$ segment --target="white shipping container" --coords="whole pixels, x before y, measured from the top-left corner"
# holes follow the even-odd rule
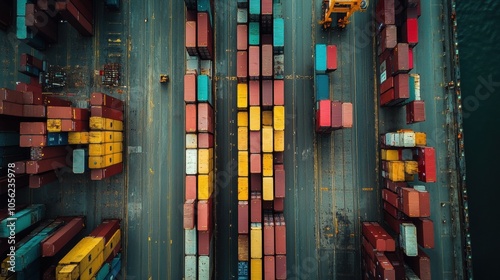
[[[415,133],[413,132],[401,132],[400,135],[401,143],[403,147],[415,147]]]
[[[187,280],[196,280],[197,278],[197,257],[195,256],[185,256],[185,266],[184,279]]]
[[[388,146],[394,146],[395,144],[395,133],[386,133],[385,136],[385,144]]]
[[[211,278],[213,266],[212,263],[212,257],[208,256],[199,256],[198,259],[198,273],[199,271],[198,279],[210,280]]]
[[[195,225],[194,229],[185,229],[185,255],[196,255],[197,253],[197,230]],[[195,262],[196,264],[196,259]]]
[[[189,175],[196,175],[197,173],[198,166],[197,165],[197,159],[198,155],[197,154],[197,149],[186,149],[186,174]]]
[[[400,226],[400,243],[404,253],[408,256],[417,256],[418,254],[418,248],[416,231],[416,227],[411,223],[402,223]]]
[[[415,100],[421,100],[420,83],[420,75],[418,74],[410,74],[414,77],[415,83]]]
[[[197,134],[186,134],[186,148],[189,149],[196,149],[197,147],[197,138],[198,138]]]
[[[424,185],[414,185],[413,188],[418,191],[422,192],[426,192],[426,189]]]
[[[393,134],[394,136],[394,146],[397,147],[402,147],[402,143],[400,133],[395,133]]]
[[[238,8],[237,11],[237,23],[239,24],[243,24],[248,22],[248,13],[247,9]]]

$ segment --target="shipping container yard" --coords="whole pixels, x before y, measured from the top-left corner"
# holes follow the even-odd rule
[[[192,0],[178,1],[6,0],[0,3],[0,238],[1,279],[401,279],[472,279],[472,272],[464,166],[460,86],[454,0],[301,1],[297,0]],[[8,227],[16,217],[16,228]]]

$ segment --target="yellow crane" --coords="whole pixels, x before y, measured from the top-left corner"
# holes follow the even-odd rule
[[[322,18],[320,22],[324,29],[329,29],[331,26],[333,21],[331,17],[333,13],[337,14],[337,26],[343,29],[350,22],[349,19],[355,12],[360,11],[365,11],[368,6],[368,0],[323,0],[322,11]]]

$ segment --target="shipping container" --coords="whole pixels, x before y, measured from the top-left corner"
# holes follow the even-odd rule
[[[272,107],[273,103],[273,81],[271,80],[263,80],[262,83],[262,88],[261,103],[262,107],[267,108],[268,108]]]
[[[259,22],[250,22],[248,25],[248,45],[251,46],[259,46],[260,44],[260,26]]]
[[[22,108],[15,106],[16,110],[21,110],[22,112],[22,116],[27,117],[41,118],[45,118],[46,116],[46,107],[43,105],[26,105],[26,104],[22,106]],[[0,106],[1,104],[3,102],[0,102]],[[13,104],[9,105],[12,106],[12,105]]]
[[[258,46],[251,46],[249,47],[248,56],[248,64],[249,64],[248,68],[249,73],[249,77],[253,79],[258,79],[260,76],[260,47]]]
[[[417,238],[418,244],[424,248],[430,249],[434,248],[434,225],[432,220],[428,218],[417,218],[412,220],[417,229]]]
[[[248,177],[238,177],[238,200],[241,201],[245,201],[249,199],[249,182]],[[252,160],[251,163],[253,163]]]
[[[410,70],[408,61],[409,59],[409,53],[408,55],[409,49],[408,44],[404,43],[398,43],[394,49],[393,54],[393,74],[403,73],[407,73]]]
[[[238,24],[237,27],[237,50],[240,51],[246,51],[248,48],[248,25],[244,24]]]
[[[265,256],[264,259],[264,280],[274,280],[276,279],[275,272],[275,257],[273,256]]]
[[[186,255],[196,255],[198,250],[197,243],[197,231],[196,226],[192,229],[184,230],[185,242],[184,249],[185,247],[184,252]]]
[[[81,174],[85,173],[88,169],[86,165],[87,161],[88,154],[88,150],[86,149],[74,149],[72,155],[72,170],[74,174]]]
[[[316,44],[315,49],[315,69],[316,73],[325,73],[327,69],[327,46],[324,44]]]
[[[199,173],[197,182],[198,186],[198,199],[201,200],[205,200],[210,198],[213,192],[214,183],[213,176],[213,167],[212,170],[207,174],[200,174]]]
[[[409,98],[409,78],[408,74],[403,73],[395,76],[394,77],[394,86],[395,96],[396,102],[400,102],[404,100],[405,99]]]
[[[184,77],[184,101],[187,103],[191,103],[196,102],[197,94],[197,78],[195,74],[186,74]]]
[[[123,169],[123,165],[122,163],[118,163],[102,169],[92,169],[91,172],[91,180],[101,180],[115,175],[121,173]]]
[[[212,86],[212,82],[210,77],[207,75],[198,75],[197,80],[197,101],[200,102],[208,102],[211,106],[213,103]]]
[[[393,25],[395,24],[395,5],[394,1],[390,0],[381,0],[377,2],[376,9],[376,21],[378,26]]]
[[[261,8],[261,1],[259,0],[249,0],[249,13],[250,21],[258,21],[260,20]]]
[[[245,261],[245,262],[249,261],[249,248],[250,250],[249,243],[249,236],[247,235],[238,235],[238,261]]]
[[[241,151],[247,151],[248,149],[248,127],[238,127],[238,150]]]
[[[197,124],[198,132],[210,133],[214,134],[214,112],[212,106],[208,103],[198,103],[198,107],[197,109],[198,113],[198,117]]]
[[[248,151],[238,151],[238,176],[244,176],[242,177],[248,176],[248,171],[249,155]]]
[[[284,81],[282,80],[274,80],[273,94],[274,106],[284,106],[285,104],[284,84]]]
[[[249,205],[248,201],[238,201],[238,234],[248,234],[249,232]]]
[[[419,278],[421,280],[430,280],[431,278],[431,261],[428,255],[423,252],[423,251],[419,249],[418,251],[418,255],[415,257],[405,257],[405,260],[408,265]]]
[[[202,231],[211,230],[212,228],[212,214],[213,216],[212,209],[212,199],[208,199],[210,200],[204,200],[198,201],[197,208],[197,228],[198,232]]]
[[[247,110],[248,106],[248,85],[245,83],[238,83],[237,88],[237,108],[240,110]]]
[[[122,111],[124,110],[124,102],[118,99],[108,95],[107,95],[103,93],[95,92],[91,94],[90,103],[91,106],[103,106],[114,109]]]
[[[343,119],[342,103],[338,101],[334,101],[324,100],[331,103],[331,111],[330,116],[331,114],[331,121],[330,119],[331,124],[331,128],[335,129],[339,129],[342,128],[343,121],[342,117]]]
[[[249,81],[249,95],[248,100],[249,106],[260,106],[260,81],[258,80],[253,80]]]
[[[262,165],[262,175],[265,176],[273,176],[273,154],[269,153],[265,153],[263,154]]]
[[[198,136],[197,134],[189,133],[185,135],[186,147],[188,149],[194,149],[198,148],[198,143],[197,145],[198,140]]]
[[[198,55],[197,44],[197,25],[196,21],[186,21],[185,28],[185,46],[187,51],[189,55],[193,56],[197,56]]]
[[[400,226],[400,245],[402,249],[403,252],[408,256],[417,256],[418,254],[418,248],[416,231],[416,227],[411,223],[402,223]]]
[[[273,67],[273,46],[269,44],[264,44],[266,45],[262,45],[262,77],[265,79],[272,79],[273,75],[274,68]]]
[[[274,142],[273,141],[273,134],[274,134],[272,126],[263,126],[262,131],[262,152],[267,153],[272,153],[273,151]]]
[[[327,62],[327,71],[332,72],[330,71],[335,71],[337,68],[337,46],[335,45],[328,45],[327,48],[327,56],[326,54]]]
[[[114,109],[102,106],[91,106],[90,111],[90,116],[100,117],[121,121],[123,121],[123,112],[119,110]],[[89,118],[85,118],[84,120],[88,119]]]
[[[275,265],[276,279],[282,280],[287,279],[287,275],[286,256],[284,255],[276,255],[275,260]]]
[[[243,111],[239,111],[237,114],[237,126],[240,127],[248,127],[248,112]]]
[[[206,60],[213,60],[213,34],[211,24],[211,15],[205,12],[198,12],[197,21],[197,40],[198,52],[201,59]]]
[[[273,109],[273,119],[274,129],[277,130],[283,131],[285,128],[285,110],[284,106],[274,106]]]
[[[253,280],[262,280],[263,278],[263,262],[262,264],[263,258],[255,259],[252,258],[250,262],[250,279]]]
[[[332,122],[332,102],[328,100],[321,100],[316,102],[316,132],[319,133],[331,132]]]
[[[316,77],[316,81],[315,85],[316,89],[316,101],[324,100],[328,100],[330,96],[329,89],[329,76],[327,75],[322,74],[314,76]]]
[[[213,245],[212,231],[199,231],[198,234],[198,255],[201,256],[209,256],[212,250]]]
[[[213,271],[213,260],[214,256],[199,256],[198,259],[198,278],[196,279],[212,279],[211,276],[213,274],[212,269]]]
[[[262,221],[262,197],[260,192],[253,192],[251,193],[250,218],[250,222],[253,223],[261,223]]]
[[[277,80],[283,80],[284,78],[284,55],[282,54],[275,54],[274,57],[274,79]]]
[[[250,131],[258,131],[261,129],[261,125],[260,116],[261,115],[260,111],[260,107],[256,106],[250,106],[249,113],[249,119],[250,123],[249,127]]]
[[[90,11],[86,18],[85,16],[80,16],[80,10],[75,6],[73,2],[78,3],[80,2],[76,1],[71,2],[68,1],[64,2],[55,2],[55,8],[63,18],[71,24],[82,36],[86,36],[88,37],[93,35],[93,28],[92,19],[88,18],[88,17],[93,15]]]
[[[396,274],[394,269],[392,265],[389,260],[388,260],[384,254],[377,254],[375,259],[376,267],[376,273],[377,279],[396,279],[395,276]]]
[[[280,130],[275,130],[274,133],[274,151],[277,152],[284,152],[285,148],[285,135],[284,130],[278,131]]]
[[[265,201],[273,201],[274,199],[274,184],[273,177],[269,177],[265,176],[267,177],[263,177],[262,188],[262,199]]]
[[[185,256],[184,265],[185,263],[184,275],[184,279],[188,280],[197,279],[197,257],[195,256],[191,256],[187,255],[189,256]]]
[[[380,88],[380,93],[381,95],[386,92],[390,89],[394,87],[394,79],[391,75],[390,77],[386,77],[388,78],[383,82],[381,83]]]
[[[425,102],[422,100],[416,100],[412,102],[411,102],[406,105],[406,120],[407,124],[414,124],[412,123],[422,122],[426,120],[425,111]]]
[[[261,131],[251,131],[249,132],[250,142],[250,153],[261,153]]]
[[[248,76],[248,55],[247,51],[238,51],[237,54],[237,77],[238,81],[242,81],[243,82],[247,80]]]
[[[342,127],[345,128],[352,128],[353,124],[353,107],[352,103],[348,103],[344,102],[343,104],[342,102]]]
[[[388,25],[383,28],[381,32],[378,36],[379,40],[379,48],[378,55],[380,55],[386,51],[388,49],[392,50],[393,49],[394,49],[397,44],[397,27],[394,25]]]
[[[198,174],[209,174],[213,169],[213,160],[214,162],[213,149],[211,148],[207,149],[198,149]]]
[[[420,181],[429,183],[436,182],[436,160],[435,149],[431,147],[421,147],[417,149],[417,154],[419,165],[419,174],[418,176]]]
[[[409,46],[412,47],[416,46],[418,43],[418,20],[414,18],[408,18],[403,24],[402,28],[401,29],[401,42],[408,43]]]
[[[261,192],[262,190],[262,174],[256,173],[250,175],[250,183],[251,191],[254,192]]]
[[[251,224],[250,237],[250,257],[253,259],[261,259],[263,256],[262,247],[263,249],[262,236],[262,228],[261,223],[253,223]]]
[[[246,24],[248,21],[248,9],[246,8],[240,8],[240,6],[237,10],[237,23],[240,24]]]
[[[261,156],[261,154],[250,154],[250,172],[251,174],[262,173]],[[242,199],[240,200],[244,200],[246,199]]]
[[[0,115],[7,115],[11,116],[22,117],[24,114],[23,110],[25,105],[18,104],[0,100]],[[20,96],[22,97],[22,93]],[[43,117],[45,116],[40,116]]]
[[[20,134],[22,134],[43,135],[47,133],[47,127],[45,122],[21,122],[20,125]]]
[[[196,175],[197,173],[197,149],[186,149],[186,171],[185,171],[187,175]]]
[[[261,116],[262,121],[262,125],[263,127],[270,126],[272,129],[273,121],[273,112],[271,111],[266,110],[262,111],[262,118]]]
[[[275,214],[274,216],[275,228],[275,251],[276,255],[286,255],[286,226],[283,214]]]
[[[185,129],[186,133],[195,133],[197,130],[197,108],[196,104],[186,104],[185,107]]]
[[[185,200],[193,200],[197,199],[197,176],[190,175],[186,175],[185,180]]]
[[[274,235],[275,231],[274,226],[274,219],[273,215],[269,214],[265,214],[267,215],[264,215],[264,225],[263,234],[264,248],[263,246],[264,252],[263,250],[264,255],[268,256],[276,254],[275,253],[275,245],[274,243],[275,239]]]
[[[284,19],[282,18],[274,18],[273,21],[273,43],[274,53],[277,54],[282,54],[284,51]],[[276,10],[275,13],[276,15]]]
[[[249,271],[248,262],[238,262],[238,279],[241,280],[245,279],[248,280]]]

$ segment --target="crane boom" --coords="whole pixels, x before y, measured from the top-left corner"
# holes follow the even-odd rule
[[[337,14],[337,26],[341,28],[345,28],[349,23],[349,19],[355,12],[360,11],[365,11],[368,6],[368,0],[323,0],[322,11],[322,18],[319,24],[323,25],[323,29],[329,29],[331,26],[333,21],[331,17],[333,13]]]

